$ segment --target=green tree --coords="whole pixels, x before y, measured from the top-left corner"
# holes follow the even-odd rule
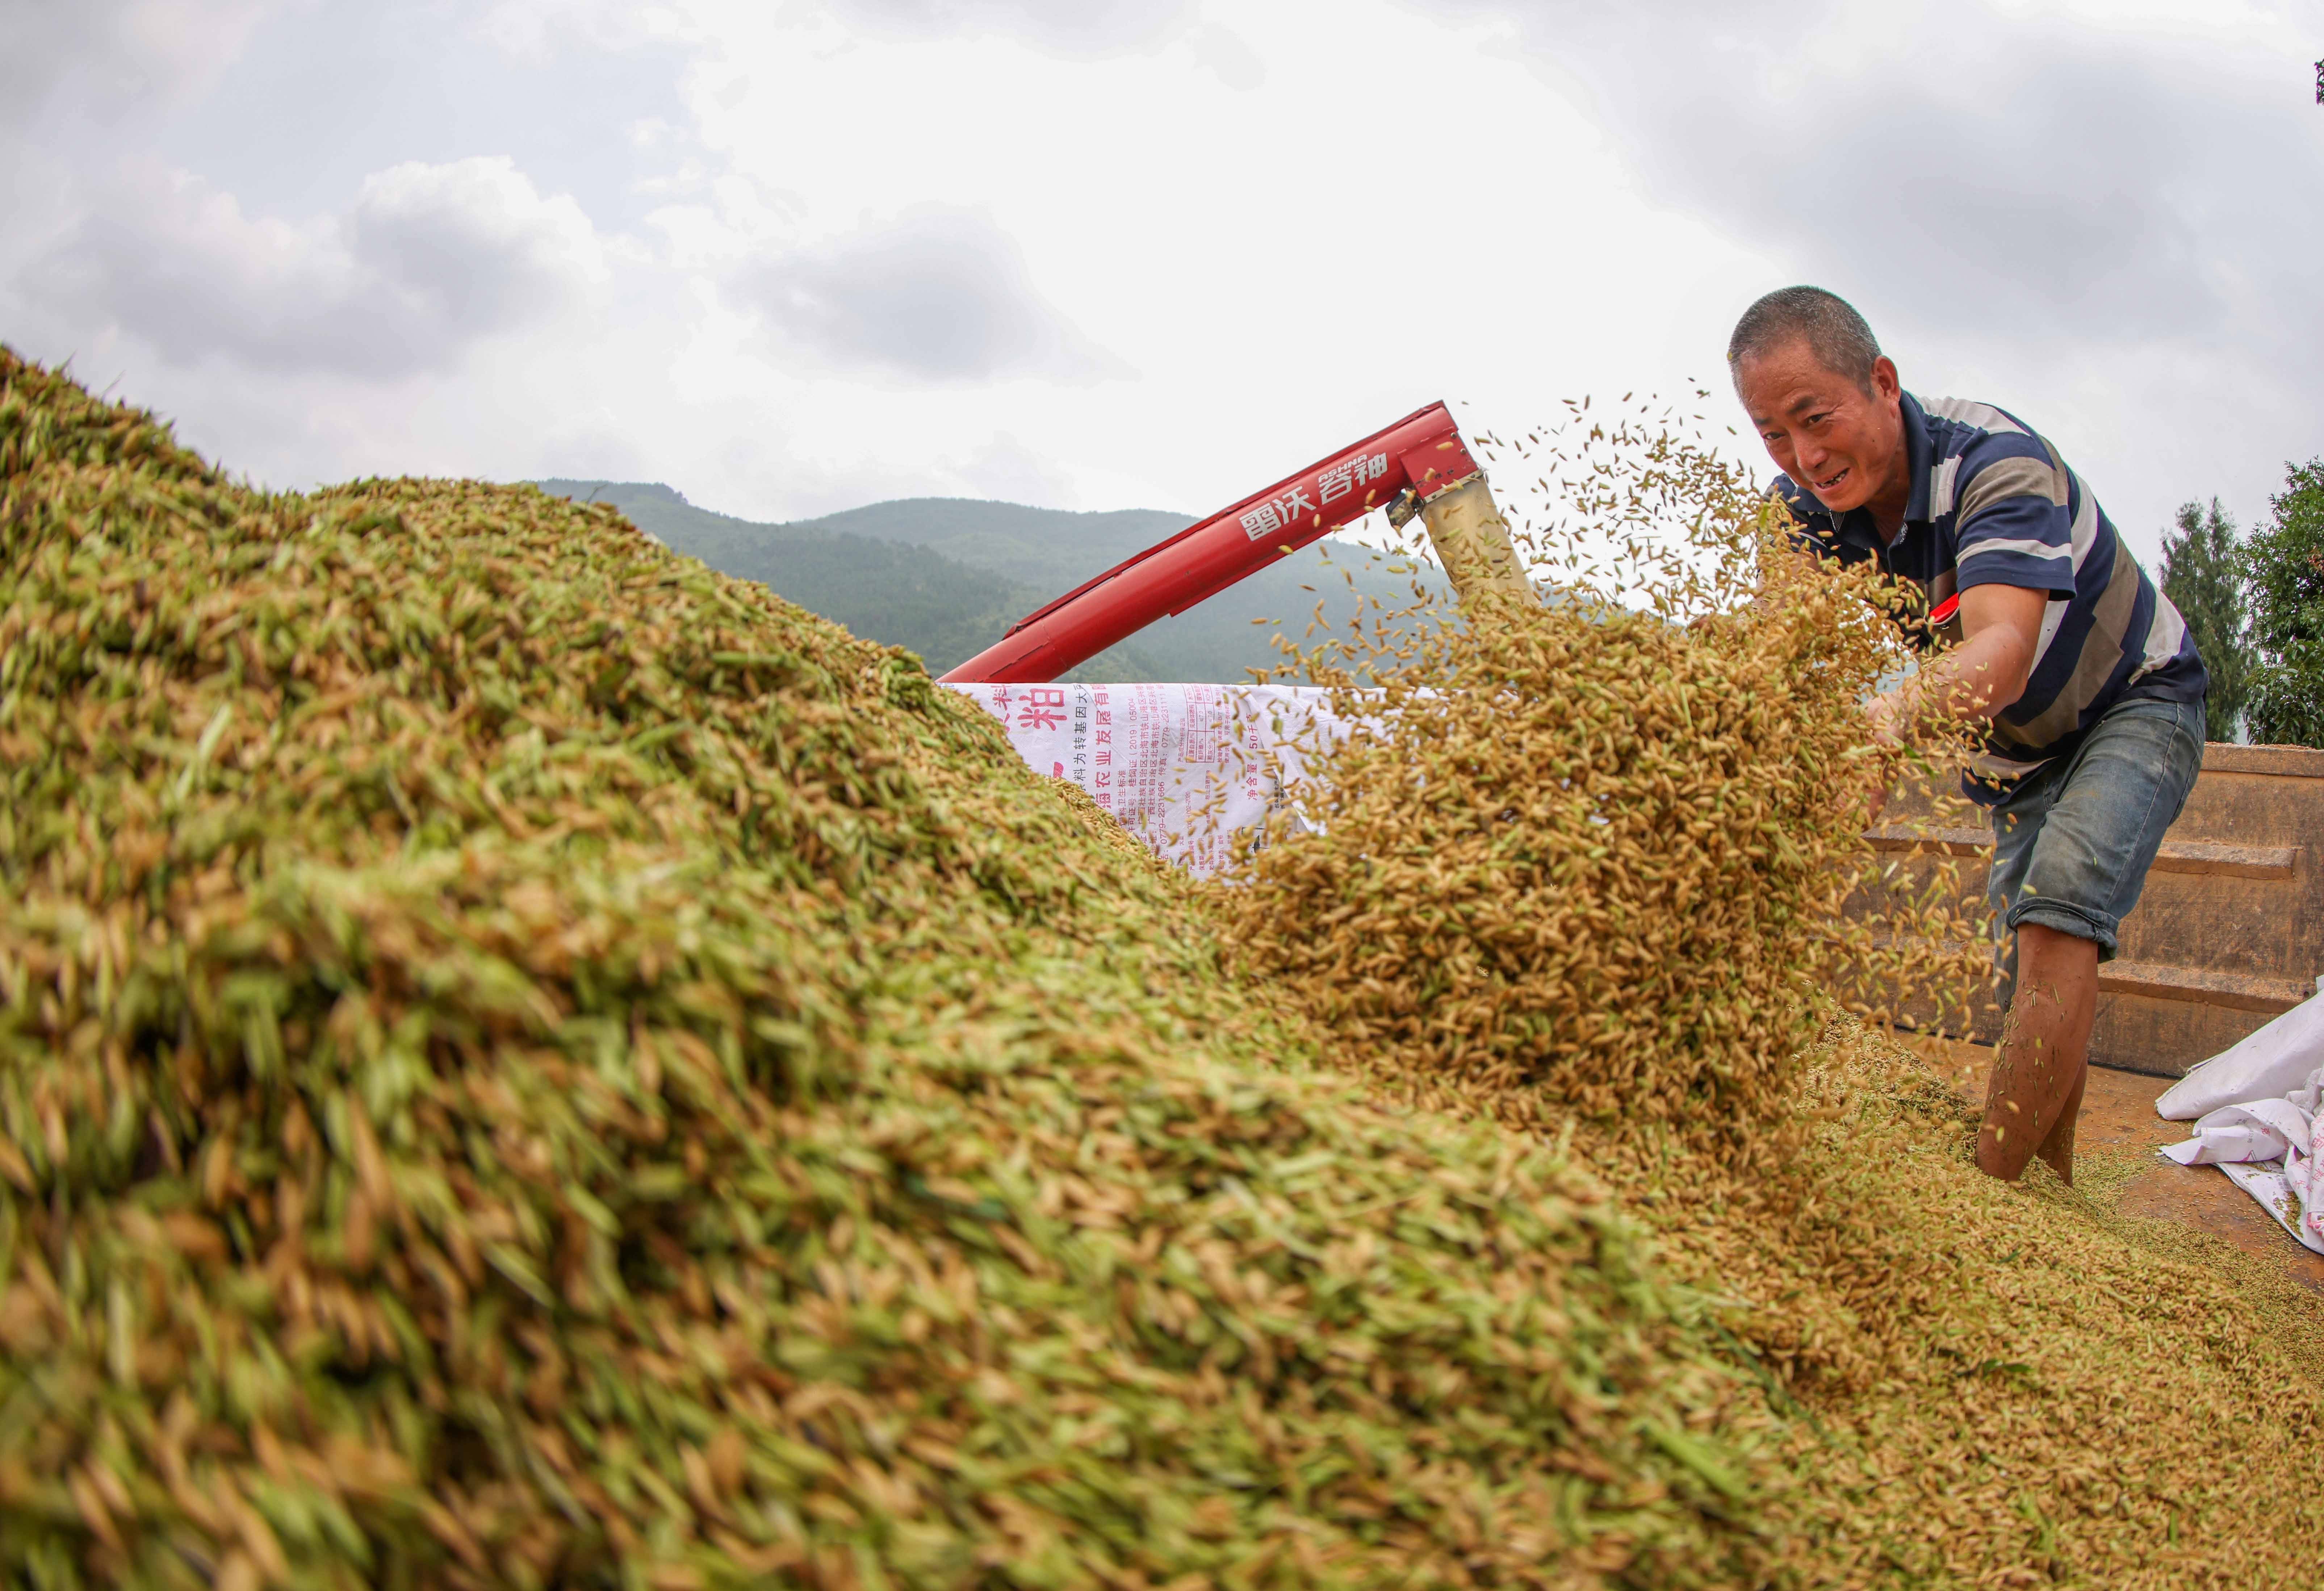
[[[2246,550],[2252,602],[2252,629],[2260,656],[2246,710],[2255,740],[2324,747],[2324,458],[2289,469],[2285,490],[2271,499],[2273,523],[2251,539]]]
[[[2158,585],[2182,615],[2200,653],[2209,677],[2206,733],[2211,741],[2231,741],[2246,701],[2255,660],[2248,637],[2243,550],[2233,523],[2215,496],[2208,506],[2190,501],[2178,510],[2175,532],[2164,532]]]

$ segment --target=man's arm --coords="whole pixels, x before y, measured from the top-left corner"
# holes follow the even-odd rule
[[[1989,719],[2018,700],[2027,688],[2050,591],[1986,582],[1960,592],[1960,611],[1963,640],[1958,647],[1929,663],[1895,689],[1865,705],[1875,744],[1894,746],[1902,743],[1897,726],[1929,708],[1958,721]],[[1867,826],[1877,823],[1886,796],[1884,784],[1872,790],[1868,801]]]
[[[1988,582],[1969,587],[1959,594],[1962,642],[1958,647],[1930,662],[1896,689],[1867,706],[1883,739],[1895,740],[1894,726],[1900,718],[1932,709],[1958,721],[1989,719],[2017,701],[2024,693],[2032,671],[2050,592]]]

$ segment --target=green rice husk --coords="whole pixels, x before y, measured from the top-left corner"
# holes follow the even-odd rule
[[[1519,526],[1530,561],[1561,577],[1562,599],[1533,608],[1480,603],[1452,625],[1388,613],[1295,659],[1336,689],[1349,735],[1313,749],[1301,831],[1274,834],[1214,901],[1246,980],[1276,990],[1311,1022],[1322,1058],[1408,1110],[1490,1121],[1574,1152],[1654,1233],[1664,1272],[1699,1288],[1736,1360],[1759,1374],[1785,1429],[1791,1482],[1761,1492],[1755,1516],[1782,1549],[1757,1583],[1810,1586],[2305,1586],[2324,1544],[2324,1495],[2301,1483],[2324,1425],[2324,1304],[2205,1235],[2120,1214],[2122,1168],[2100,1166],[2097,1190],[2064,1189],[2042,1164],[2019,1186],[1976,1170],[1976,1117],[1948,1084],[1854,1015],[1962,1010],[1984,993],[1978,881],[1944,867],[1914,888],[1860,839],[1869,767],[1860,701],[1903,661],[1892,615],[1914,618],[1912,590],[1784,553],[1782,523],[1738,470],[1659,421],[1603,417],[1499,448],[1508,477],[1543,471],[1544,512]],[[1963,747],[1958,726],[1914,724],[1887,776],[1950,779]],[[1590,578],[1610,540],[1650,581],[1628,594]]]
[[[1459,809],[1351,785],[1322,832],[1264,849],[1233,891],[1189,885],[1015,758],[995,724],[898,654],[663,550],[607,512],[474,482],[371,481],[304,496],[254,492],[175,446],[164,427],[0,350],[0,1575],[39,1586],[1242,1586],[2277,1585],[2304,1581],[2324,1503],[2290,1480],[2318,1423],[2315,1300],[2039,1178],[2006,1189],[1975,1173],[1960,1103],[1927,1071],[1838,1012],[1817,979],[1907,961],[1876,923],[1832,926],[1850,865],[1797,790],[1747,810],[1714,792],[1838,754],[1860,651],[1730,616],[1684,637],[1471,627],[1400,670],[1418,688],[1403,763],[1458,773]],[[1501,822],[1540,791],[1487,742],[1511,730],[1505,699],[1661,700],[1677,689],[1729,715],[1718,765],[1666,715],[1603,755],[1603,715],[1534,713],[1523,733],[1600,782],[1646,777],[1692,848],[1637,825],[1595,858],[1579,812]],[[1670,973],[1652,992],[1571,957],[1552,979],[1472,904],[1516,858],[1540,876],[1500,902],[1532,946],[1645,943]],[[1368,897],[1354,858],[1442,853]],[[1696,473],[1675,489],[1739,527],[1727,488]]]
[[[177,447],[161,424],[0,355],[0,746],[9,783],[0,834],[0,1572],[43,1584],[1069,1586],[1710,1583],[1753,1572],[1754,1387],[1715,1353],[1689,1294],[1646,1270],[1635,1226],[1553,1150],[1480,1126],[1383,1113],[1347,1082],[1302,1070],[1291,1021],[1231,987],[1194,896],[1069,813],[976,708],[933,688],[918,663],[664,550],[609,513],[474,482],[369,481],[304,497],[250,491]]]

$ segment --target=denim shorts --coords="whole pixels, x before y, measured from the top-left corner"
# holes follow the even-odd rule
[[[1997,960],[2006,983],[2015,982],[2015,929],[2030,922],[2098,943],[2101,962],[2116,957],[2119,925],[2139,900],[2146,873],[2200,772],[2204,746],[2204,703],[2134,698],[2116,704],[2093,726],[2076,750],[2019,781],[1991,812],[1997,843],[1987,883],[1987,901],[1997,915]]]

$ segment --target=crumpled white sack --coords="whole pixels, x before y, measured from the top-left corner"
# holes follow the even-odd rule
[[[2157,1114],[2166,1119],[2192,1121],[2221,1107],[2256,1099],[2286,1097],[2302,1086],[2324,1062],[2324,996],[2319,994],[2281,1015],[2217,1056],[2200,1063],[2156,1101]]]
[[[2310,1218],[2312,1210],[2303,1210],[2300,1196],[2288,1184],[2283,1171],[2273,1162],[2221,1162],[2218,1169],[2246,1192],[2306,1248],[2324,1254],[2324,1234],[2316,1230]]]
[[[2303,1144],[2296,1144],[2284,1160],[2286,1182],[2301,1201],[2301,1217],[2294,1234],[2308,1246],[2324,1253],[2324,1172],[2319,1172],[2319,1165],[2324,1165],[2324,1112],[2311,1115],[2310,1134]],[[2311,1101],[2324,1094],[2324,1068],[2311,1078],[2307,1093]]]
[[[2324,1066],[2318,1066],[2278,1097],[2256,1098],[2216,1107],[2195,1121],[2190,1140],[2162,1149],[2162,1154],[2184,1166],[2216,1164],[2307,1247],[2324,1253]]]
[[[2255,1123],[2215,1127],[2184,1142],[2163,1147],[2160,1153],[2184,1167],[2275,1161],[2284,1156],[2289,1142],[2282,1135]]]
[[[2195,1122],[2192,1139],[2163,1148],[2163,1153],[2178,1163],[2188,1166],[2280,1160],[2297,1144],[2301,1154],[2306,1154],[2313,1134],[2312,1115],[2288,1097],[2259,1100],[2220,1107]]]
[[[2319,1066],[2309,1078],[2305,1087],[2292,1091],[2287,1096],[2292,1104],[2313,1117],[2320,1109],[2324,1109],[2324,1066]]]

